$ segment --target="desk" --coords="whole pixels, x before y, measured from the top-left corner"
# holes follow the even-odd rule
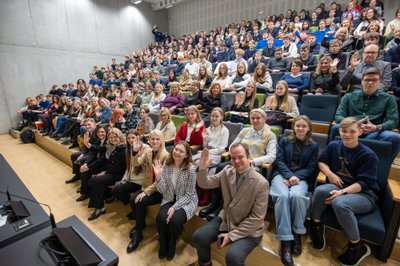
[[[51,225],[47,227],[13,243],[4,248],[0,249],[1,266],[32,265],[54,265],[54,263],[48,254],[47,251],[39,247],[39,242],[52,234]],[[64,227],[71,226],[81,235],[103,260],[99,265],[106,266],[117,265],[119,260],[118,256],[84,224],[75,216],[72,216],[58,223],[57,222],[57,227]]]
[[[40,205],[36,203],[24,200],[11,196],[11,199],[17,201],[21,200],[30,214],[27,218],[31,221],[32,224],[16,232],[11,223],[0,227],[0,249],[16,241],[40,230],[50,225],[49,217]],[[17,195],[35,201],[35,199],[24,184],[1,154],[0,155],[0,191],[5,192],[8,188],[9,194]],[[7,202],[7,195],[0,193],[0,203]]]

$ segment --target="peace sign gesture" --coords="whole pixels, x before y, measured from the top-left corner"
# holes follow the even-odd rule
[[[163,167],[160,161],[158,160],[154,160],[154,163],[152,164],[153,168],[153,170],[155,177],[156,181],[158,182],[160,181],[163,168]]]

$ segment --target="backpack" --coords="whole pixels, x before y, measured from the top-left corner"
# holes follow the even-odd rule
[[[35,141],[35,136],[34,131],[28,128],[26,128],[21,132],[20,137],[21,141],[24,143],[34,143]]]

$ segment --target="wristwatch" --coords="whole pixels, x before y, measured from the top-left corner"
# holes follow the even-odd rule
[[[343,195],[347,195],[348,193],[346,189],[341,189],[341,191]]]
[[[384,131],[383,130],[383,129],[382,125],[377,125],[377,127],[376,127],[378,132]]]

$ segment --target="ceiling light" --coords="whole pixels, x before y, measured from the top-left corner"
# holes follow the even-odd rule
[[[135,3],[136,5],[141,3],[142,1],[143,0],[141,0],[134,1],[134,5]]]
[[[174,6],[172,5],[172,4],[165,7],[166,9],[171,8]]]

